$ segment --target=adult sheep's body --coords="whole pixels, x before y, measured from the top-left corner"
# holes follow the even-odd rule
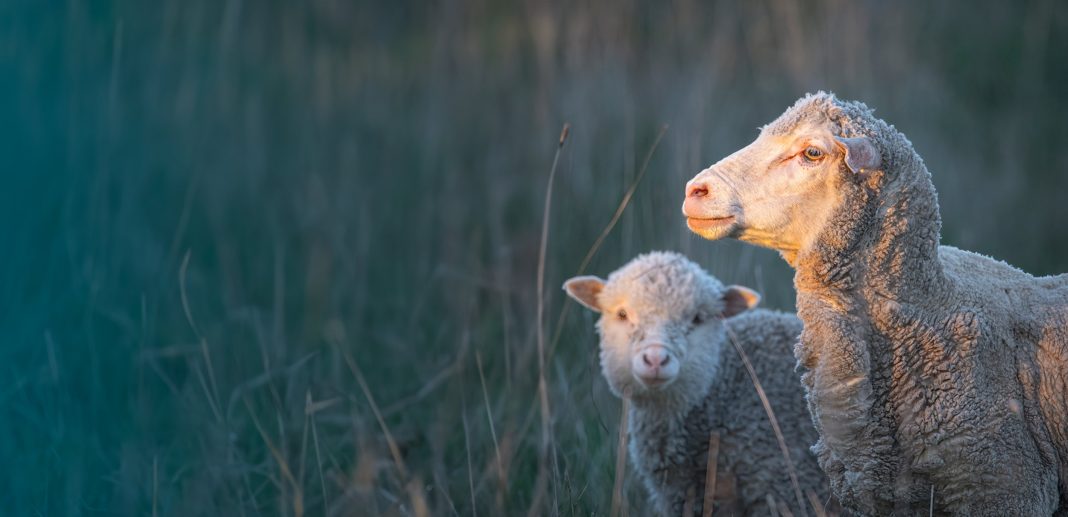
[[[768,126],[754,143],[707,169],[690,182],[684,207],[690,228],[708,238],[735,237],[779,250],[796,269],[797,308],[805,327],[795,353],[806,372],[801,377],[821,439],[814,449],[842,504],[864,514],[927,512],[933,500],[935,512],[963,515],[1068,515],[1068,275],[1036,278],[1002,262],[939,244],[941,224],[936,194],[925,166],[907,138],[862,105],[822,93],[805,97]]]

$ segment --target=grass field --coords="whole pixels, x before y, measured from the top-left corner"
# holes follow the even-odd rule
[[[1068,271],[1068,152],[1068,8],[1055,1],[929,6],[927,2],[648,2],[343,2],[335,1],[11,2],[0,8],[0,112],[5,113],[0,274],[0,499],[4,515],[605,515],[611,507],[621,402],[610,395],[598,367],[592,315],[566,302],[559,285],[578,271],[631,188],[634,193],[584,270],[604,275],[641,251],[673,248],[689,255],[725,281],[757,288],[770,308],[793,308],[792,272],[775,253],[732,242],[709,243],[689,234],[680,215],[683,184],[696,172],[753,139],[757,130],[804,93],[824,88],[866,102],[910,137],[931,170],[942,200],[944,242],[999,257],[1037,275]],[[624,484],[630,516],[648,513],[641,488],[627,471]],[[549,174],[564,123],[571,126],[556,169],[547,225],[543,227]]]

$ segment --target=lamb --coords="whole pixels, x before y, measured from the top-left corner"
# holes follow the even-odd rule
[[[643,480],[656,508],[664,515],[683,515],[688,508],[702,515],[710,433],[719,433],[716,475],[716,507],[751,515],[770,515],[787,506],[798,516],[798,503],[785,460],[757,391],[738,354],[727,339],[736,339],[757,372],[786,440],[802,492],[823,498],[830,489],[809,447],[818,438],[797,383],[792,349],[802,328],[795,315],[763,310],[750,310],[759,302],[759,294],[745,287],[725,285],[678,253],[656,252],[639,256],[609,276],[607,281],[591,275],[572,278],[563,285],[569,296],[601,315],[598,325],[602,371],[614,395],[630,398],[628,433],[630,458]],[[769,508],[769,495],[773,498],[775,509]]]
[[[821,92],[804,97],[763,130],[754,142],[699,173],[687,185],[683,211],[690,229],[708,239],[731,237],[777,250],[795,269],[798,314],[805,326],[796,351],[809,406],[821,437],[814,450],[841,504],[863,514],[926,514],[931,506],[937,513],[960,515],[1068,515],[1068,275],[1036,278],[1000,261],[939,244],[941,224],[937,196],[923,161],[903,134],[877,117],[864,104],[839,100],[832,94]]]

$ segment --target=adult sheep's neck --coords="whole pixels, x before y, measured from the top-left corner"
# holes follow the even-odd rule
[[[890,160],[896,170],[891,175],[874,178],[867,184],[851,183],[847,186],[846,201],[833,215],[812,246],[798,254],[796,262],[795,286],[799,294],[806,293],[845,296],[877,297],[898,300],[905,296],[913,300],[940,298],[937,293],[947,287],[938,253],[941,224],[936,193],[921,159],[909,147]]]

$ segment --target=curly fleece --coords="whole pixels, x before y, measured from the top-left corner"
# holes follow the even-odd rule
[[[643,390],[626,367],[627,362],[612,361],[612,344],[606,342],[605,318],[615,317],[609,312],[599,322],[603,371],[615,394],[629,393],[632,401],[628,426],[631,459],[644,482],[656,508],[662,515],[682,515],[688,507],[701,516],[710,433],[719,433],[716,511],[749,515],[771,515],[783,506],[800,515],[786,464],[754,385],[729,339],[736,338],[754,366],[784,434],[804,493],[812,492],[825,501],[830,487],[809,448],[817,436],[797,382],[796,363],[792,351],[802,327],[795,315],[757,309],[727,319],[706,322],[714,328],[699,341],[682,345],[681,368],[677,381],[661,390]],[[671,340],[685,340],[694,312],[719,313],[726,287],[694,263],[678,254],[658,252],[642,255],[611,275],[599,297],[602,307],[611,307],[625,299],[631,313],[641,320],[633,334],[639,337],[655,326]],[[769,494],[776,503],[776,510],[768,508]]]
[[[963,515],[1066,515],[1068,503],[1068,275],[1036,278],[1003,262],[939,244],[941,225],[937,197],[925,165],[907,138],[861,103],[843,101],[823,92],[803,98],[763,130],[786,135],[801,122],[824,122],[840,137],[868,136],[882,154],[882,171],[843,180],[843,200],[812,246],[798,253],[795,263],[798,314],[805,326],[795,353],[806,372],[801,377],[820,438],[814,449],[841,503],[861,513],[874,515],[927,513],[933,489],[936,512]],[[840,175],[854,174],[842,166]]]

